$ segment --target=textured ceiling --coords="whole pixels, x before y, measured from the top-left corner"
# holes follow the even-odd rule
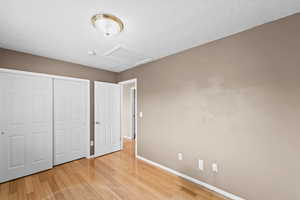
[[[102,0],[75,1],[71,0],[1,0],[0,13],[0,47],[66,61],[117,72],[125,70],[135,66],[139,63],[149,62],[214,40],[219,39],[264,23],[272,21],[296,13],[300,11],[300,0],[229,0],[225,1],[217,0],[191,0],[187,1],[179,0],[129,0],[125,1],[115,0],[106,1]],[[125,25],[124,32],[114,37],[108,38],[103,36],[90,25],[90,17],[99,12],[111,13],[122,19]],[[108,52],[119,47],[128,51],[122,51],[121,59],[115,56],[106,56]],[[90,50],[96,51],[96,55],[87,55]],[[133,54],[125,54],[129,52]]]

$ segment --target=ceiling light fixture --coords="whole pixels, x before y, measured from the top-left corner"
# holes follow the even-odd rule
[[[122,21],[117,17],[110,14],[95,14],[91,19],[91,21],[94,27],[95,28],[100,31],[104,33],[104,35],[108,37],[120,33],[124,29],[124,25]]]

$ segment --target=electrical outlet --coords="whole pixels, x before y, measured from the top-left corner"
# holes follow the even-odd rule
[[[94,146],[94,141],[90,141],[90,146]]]
[[[183,160],[183,154],[182,153],[178,153],[178,160]]]
[[[216,173],[218,173],[218,167],[217,163],[213,163],[212,166],[212,171]]]
[[[143,117],[143,112],[139,112],[140,119],[141,118]]]
[[[202,160],[198,160],[198,166],[199,170],[203,171],[204,169],[204,161]]]

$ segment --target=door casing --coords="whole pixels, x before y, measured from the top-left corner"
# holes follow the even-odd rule
[[[135,91],[135,124],[135,157],[139,156],[138,155],[138,122],[138,93],[137,78],[136,78],[128,80],[119,82],[118,83],[120,86],[121,84],[121,112],[123,109],[123,86],[130,83],[134,83]],[[123,137],[121,137],[121,147],[123,150]]]

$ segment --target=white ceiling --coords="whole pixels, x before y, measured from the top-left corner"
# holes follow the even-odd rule
[[[0,47],[85,65],[117,72],[137,66],[136,61],[116,59],[103,55],[120,45],[135,54],[131,57],[146,57],[145,62],[158,59],[176,53],[250,28],[271,21],[296,13],[300,11],[300,0],[146,0],[44,0],[0,0]],[[104,37],[91,26],[90,19],[93,15],[100,12],[109,13],[117,16],[122,19],[125,25],[125,31],[114,37],[108,38]],[[97,54],[93,56],[87,54],[89,50],[94,50]]]

